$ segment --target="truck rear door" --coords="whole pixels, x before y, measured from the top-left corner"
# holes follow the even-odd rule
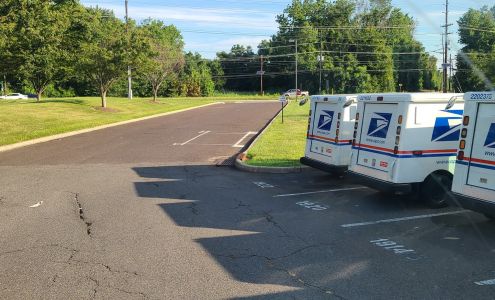
[[[384,172],[389,172],[393,165],[395,158],[394,154],[395,140],[395,134],[397,125],[398,109],[398,104],[384,103],[365,103],[360,138],[358,148],[357,164]]]
[[[315,109],[312,118],[312,129],[309,136],[311,143],[310,152],[326,156],[331,158],[333,153],[336,141],[335,142],[339,110],[338,112],[338,103],[318,102],[315,105]]]
[[[467,184],[478,187],[490,190],[495,190],[495,103],[480,103],[478,109],[472,146],[468,171],[468,180]]]

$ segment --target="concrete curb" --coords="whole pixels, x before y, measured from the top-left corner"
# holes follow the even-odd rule
[[[295,173],[300,173],[304,171],[307,167],[306,166],[292,167],[272,167],[256,166],[252,166],[247,164],[242,161],[242,157],[246,154],[242,153],[238,155],[235,161],[235,167],[239,170],[247,172],[256,173],[282,174]]]
[[[273,167],[257,166],[253,166],[246,164],[243,160],[246,156],[249,150],[259,139],[263,134],[277,118],[281,114],[282,110],[280,110],[264,128],[260,132],[253,141],[249,143],[248,147],[236,157],[234,165],[238,170],[246,172],[257,173],[283,174],[292,173],[299,173],[303,172],[303,170],[308,168],[307,166],[289,167]]]
[[[64,133],[54,135],[35,139],[8,145],[0,146],[0,153],[28,146],[51,141],[82,134],[104,129],[138,122],[155,118],[174,114],[187,111],[210,106],[220,104],[224,104],[224,102],[215,102],[199,106],[187,108],[179,110],[167,112],[139,118],[135,119],[118,122],[85,129]]]

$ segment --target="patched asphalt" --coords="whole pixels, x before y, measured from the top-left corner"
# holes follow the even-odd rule
[[[216,167],[216,162],[233,155],[258,131],[275,115],[279,108],[277,103],[219,104],[219,105],[104,130],[28,147],[0,154],[0,298],[11,299],[41,298],[66,299],[290,299],[492,299],[495,287],[490,280],[495,278],[495,224],[480,214],[449,208],[433,210],[410,198],[387,196],[358,185],[348,178],[339,179],[313,169],[295,174],[255,174],[239,172],[231,167]]]

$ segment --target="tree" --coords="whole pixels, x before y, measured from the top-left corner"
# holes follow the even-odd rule
[[[101,99],[101,104],[104,109],[107,105],[106,98],[109,90],[116,80],[125,75],[127,67],[131,62],[128,50],[128,41],[124,23],[115,17],[111,11],[98,9],[88,9],[88,12],[91,16],[92,21],[89,30],[88,35],[82,43],[78,60],[78,68],[89,80],[93,82],[98,89]]]
[[[1,10],[6,13],[5,17],[6,23],[2,22],[4,28],[8,28],[8,40],[5,46],[6,54],[4,68],[30,83],[37,96],[39,102],[43,93],[49,84],[53,82],[59,75],[63,61],[68,52],[64,38],[71,22],[69,16],[78,6],[76,2],[68,0],[51,1],[35,0],[30,1],[26,0],[10,1],[8,0],[2,4]]]
[[[183,67],[184,63],[183,47],[184,43],[180,34],[176,27],[172,25],[166,27],[162,21],[148,19],[144,22],[141,28],[144,34],[150,40],[150,54],[141,64],[140,71],[147,79],[152,86],[153,96],[153,101],[156,101],[159,89],[166,80],[166,79],[175,74]]]
[[[459,28],[460,43],[464,45],[457,57],[457,73],[455,74],[456,80],[460,85],[462,90],[482,90],[493,89],[495,78],[495,5],[491,9],[484,7],[479,10],[471,9],[458,20]]]
[[[180,95],[193,97],[206,96],[211,96],[215,90],[215,86],[209,66],[208,61],[204,59],[197,53],[196,54],[189,52],[185,54],[185,59],[186,63],[180,75]]]

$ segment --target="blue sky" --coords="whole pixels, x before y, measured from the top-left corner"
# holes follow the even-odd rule
[[[291,1],[287,0],[214,0],[206,1],[194,0],[182,1],[172,0],[168,1],[148,0],[129,0],[129,13],[131,18],[139,21],[151,17],[163,20],[167,24],[174,24],[180,29],[184,37],[186,50],[201,53],[204,57],[213,58],[218,51],[229,51],[232,45],[236,44],[251,45],[254,49],[262,39],[266,39],[276,32],[277,26],[275,19]],[[416,32],[417,39],[422,42],[428,51],[440,57],[442,56],[433,52],[442,50],[441,41],[441,26],[444,22],[444,8],[445,0],[393,0],[393,5],[400,8],[405,12],[414,17],[418,24]],[[493,0],[450,0],[450,22],[455,25],[450,29],[454,34],[450,36],[452,42],[451,47],[454,52],[459,48],[456,21],[468,8],[479,8],[485,5],[494,5]],[[118,17],[124,17],[124,0],[81,0],[84,5],[98,6],[112,9]]]

